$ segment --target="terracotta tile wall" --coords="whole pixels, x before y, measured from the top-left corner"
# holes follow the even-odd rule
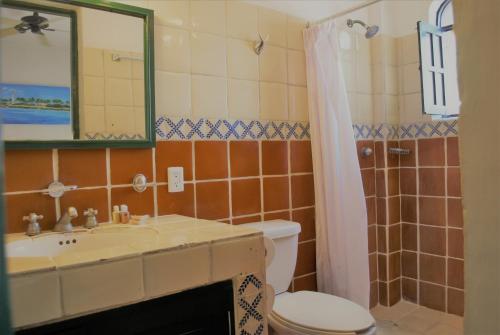
[[[298,262],[291,290],[316,289],[314,206],[314,190],[310,141],[159,141],[155,149],[38,150],[7,150],[6,155],[6,197],[8,232],[25,232],[26,224],[21,217],[33,211],[45,216],[41,223],[43,229],[51,229],[62,210],[70,206],[76,206],[80,215],[76,224],[84,224],[83,211],[89,207],[97,208],[99,222],[109,221],[112,205],[126,203],[132,214],[164,215],[174,213],[206,219],[217,220],[234,224],[279,218],[297,220],[302,226],[302,232],[299,237]],[[169,166],[184,166],[185,192],[167,193],[167,170]],[[62,198],[55,200],[41,193],[54,180],[59,180],[66,185],[77,184],[80,189],[66,193]],[[138,173],[144,174],[150,182],[148,189],[142,193],[135,192],[131,187],[132,177]]]
[[[413,149],[411,156],[402,156],[400,162],[402,233],[402,297],[431,308],[463,316],[464,297],[463,222],[460,183],[460,174],[457,136],[447,138],[438,138],[400,141],[400,146]]]
[[[357,141],[358,160],[359,159],[367,210],[368,248],[369,255],[370,291],[370,306],[373,307],[379,302],[378,277],[377,236],[377,232],[376,195],[376,187],[375,174],[376,156],[373,155],[366,157],[362,155],[363,148],[370,148],[375,152],[374,141],[370,140]]]
[[[401,218],[400,177],[399,160],[398,156],[386,153],[389,147],[399,147],[398,141],[375,141],[376,170],[376,179],[377,243],[379,303],[383,305],[393,305],[401,299]]]

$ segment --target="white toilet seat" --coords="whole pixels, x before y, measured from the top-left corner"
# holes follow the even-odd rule
[[[284,293],[275,297],[275,302],[273,310],[268,316],[270,325],[278,334],[309,335],[370,335],[375,334],[375,321],[368,311],[351,301],[331,295],[322,293],[307,291],[301,291],[294,293]]]

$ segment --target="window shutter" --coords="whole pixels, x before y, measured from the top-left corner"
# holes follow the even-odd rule
[[[446,76],[444,63],[443,50],[443,37],[444,29],[434,26],[426,22],[419,21],[417,25],[418,27],[420,67],[422,99],[422,108],[424,114],[437,115],[447,115],[447,101],[445,85],[446,82],[445,77]]]

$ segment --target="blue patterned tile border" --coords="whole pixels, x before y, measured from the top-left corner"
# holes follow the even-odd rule
[[[362,139],[370,140],[374,140],[381,139],[379,140],[390,139],[398,139],[398,126],[389,124],[382,123],[380,124],[369,125],[367,124],[353,124],[354,136],[356,140],[364,140]]]
[[[458,135],[458,120],[455,119],[453,120],[433,121],[416,123],[404,124],[399,125],[399,139],[429,138],[456,136]]]
[[[156,132],[157,140],[286,140],[290,139],[299,140],[307,140],[311,139],[309,122],[285,121],[245,120],[212,119],[204,118],[193,119],[188,118],[160,116],[156,122]],[[376,124],[353,124],[354,136],[356,140],[379,140],[444,137],[458,135],[458,127],[457,120],[443,120],[396,125],[384,123]],[[104,137],[98,139],[110,139]]]
[[[264,276],[261,274],[241,274],[241,275],[233,279],[233,283],[235,304],[235,322],[236,334],[243,335],[266,335],[267,333],[266,309],[265,298]]]
[[[113,134],[97,132],[88,132],[83,135],[85,139],[90,140],[141,140],[145,139],[144,135],[140,134]]]
[[[287,139],[304,140],[310,139],[310,127],[309,122],[283,121],[245,120],[209,119],[201,118],[197,119],[160,116],[155,123],[156,129],[156,135],[158,140],[198,140],[202,139],[209,140],[257,140],[261,139],[272,140],[283,140]]]

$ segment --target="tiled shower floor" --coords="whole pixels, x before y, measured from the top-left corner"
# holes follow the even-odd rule
[[[444,313],[404,301],[402,301],[391,307],[377,306],[370,311],[376,320],[377,326],[377,335],[463,335],[463,318],[458,316]]]

